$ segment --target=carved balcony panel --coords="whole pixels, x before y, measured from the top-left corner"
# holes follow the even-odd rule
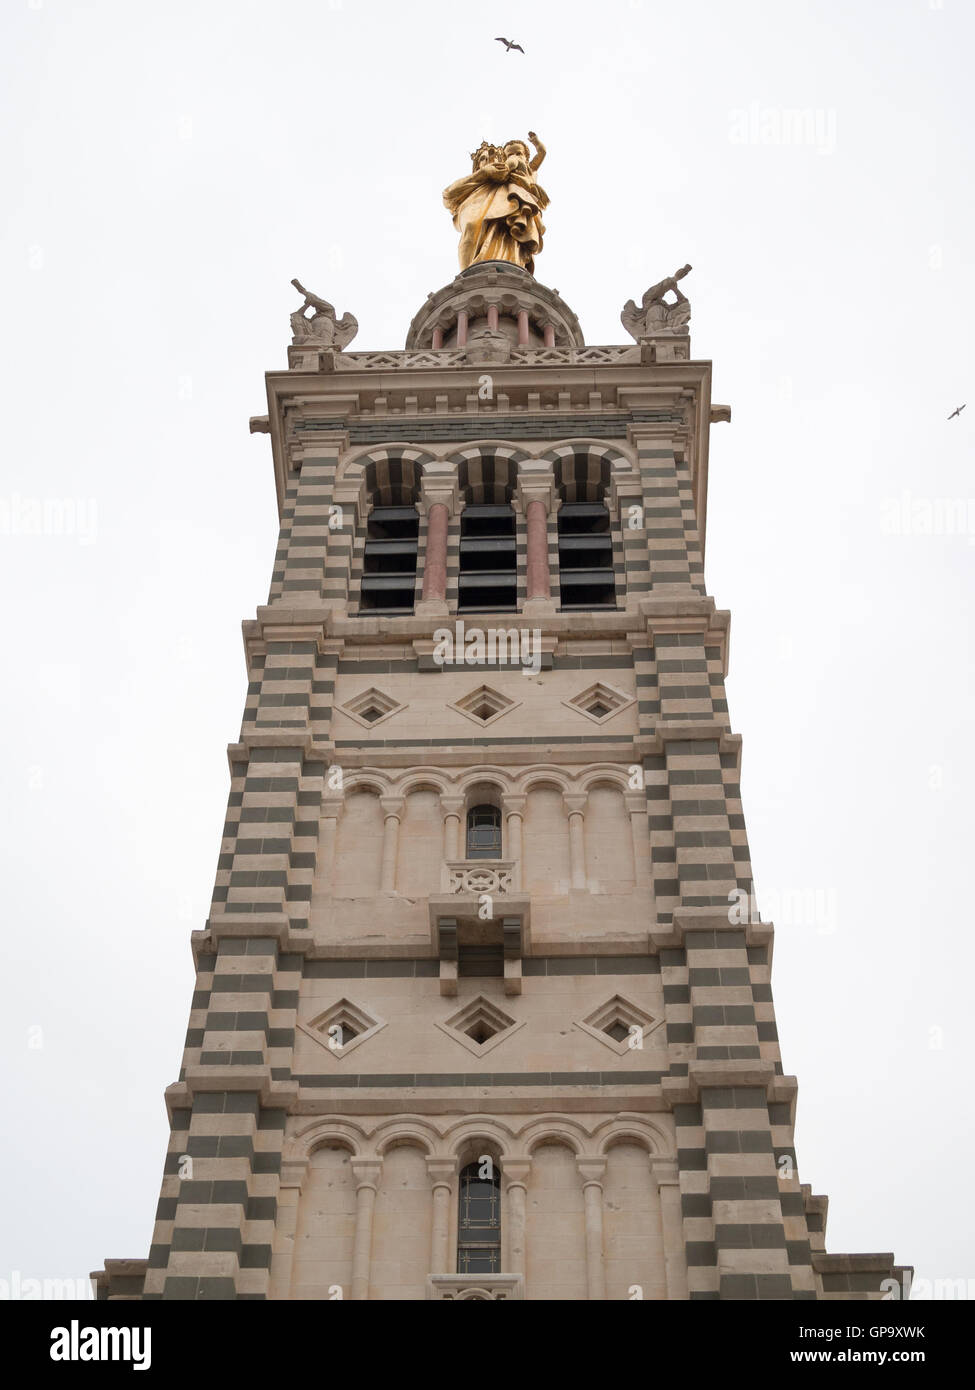
[[[485,893],[495,896],[510,895],[516,891],[516,864],[512,861],[486,860],[446,862],[443,866],[443,892],[450,894],[468,894],[479,895]]]

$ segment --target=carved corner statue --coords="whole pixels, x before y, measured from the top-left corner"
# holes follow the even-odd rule
[[[443,195],[444,202],[460,235],[459,260],[462,270],[477,262],[497,260],[512,262],[533,274],[535,256],[542,248],[544,229],[540,216],[550,200],[534,178],[547,152],[534,132],[529,132],[529,139],[537,152],[531,156],[528,144],[521,140],[513,140],[500,147],[484,141],[472,155],[472,173],[448,186]]]
[[[304,295],[304,302],[300,309],[289,315],[293,334],[293,345],[304,345],[330,347],[341,350],[352,341],[358,330],[358,320],[350,313],[344,314],[341,319],[337,319],[335,309],[331,304],[308,291],[296,278],[290,282]],[[312,307],[315,311],[310,317],[306,316],[306,311]]]
[[[688,332],[686,326],[691,316],[691,304],[678,288],[677,282],[689,273],[692,268],[689,264],[644,292],[639,311],[633,300],[627,301],[621,313],[621,321],[626,330],[637,341],[662,333],[679,334]],[[673,303],[663,297],[672,290],[675,296]]]

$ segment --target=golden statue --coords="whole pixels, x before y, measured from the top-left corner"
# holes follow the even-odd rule
[[[533,274],[535,254],[541,250],[544,230],[540,213],[549,204],[548,196],[535,180],[535,173],[545,157],[545,149],[534,132],[529,132],[529,139],[537,151],[532,157],[527,142],[513,139],[500,148],[485,141],[472,155],[472,174],[453,183],[444,191],[443,200],[460,235],[459,259],[462,270],[477,262],[500,260],[515,263]]]

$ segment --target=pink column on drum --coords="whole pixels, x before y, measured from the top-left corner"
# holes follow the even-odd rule
[[[488,305],[487,314],[488,328],[495,331],[498,329],[499,313],[497,304]]]
[[[466,310],[460,310],[457,315],[456,344],[459,347],[465,346],[467,342],[468,324],[468,314]]]
[[[443,346],[443,329],[439,327],[434,327],[432,335],[432,350],[440,350]]]
[[[529,316],[527,310],[520,310],[518,314],[518,346],[526,346],[529,344]]]
[[[544,325],[544,345],[548,348],[555,348],[555,325],[549,322]]]

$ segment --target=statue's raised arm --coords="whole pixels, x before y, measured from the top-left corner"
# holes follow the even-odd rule
[[[333,306],[306,289],[298,279],[292,279],[291,283],[305,298],[305,307],[313,307],[321,312],[334,315],[335,311]]]

